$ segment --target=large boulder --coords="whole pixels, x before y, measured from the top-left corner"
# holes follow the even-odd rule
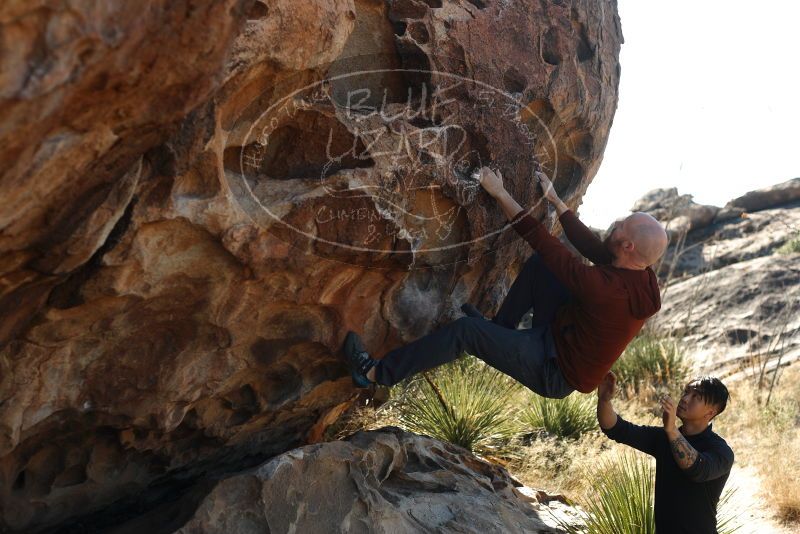
[[[204,533],[234,534],[250,532],[357,533],[383,533],[454,532],[481,534],[489,532],[563,533],[557,526],[557,518],[574,525],[579,517],[575,510],[542,492],[522,486],[502,468],[478,459],[464,449],[426,437],[387,428],[376,431],[358,433],[347,440],[303,447],[281,455],[254,470],[225,479],[213,488],[194,514],[177,532],[181,534]]]
[[[0,6],[0,92],[3,201],[0,213],[0,529],[30,531],[111,506],[143,508],[205,475],[240,469],[317,438],[356,396],[338,352],[347,329],[360,330],[376,355],[435,328],[467,299],[487,310],[496,306],[529,251],[505,224],[504,215],[469,176],[480,164],[491,163],[504,171],[507,186],[521,204],[545,210],[530,175],[538,164],[551,174],[567,203],[576,208],[600,163],[617,102],[621,32],[615,5],[528,0],[519,2],[376,0],[170,1],[79,3],[60,9],[41,2],[11,1]]]

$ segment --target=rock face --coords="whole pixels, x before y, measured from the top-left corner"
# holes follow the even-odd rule
[[[698,371],[725,376],[756,372],[765,364],[767,371],[780,363],[787,364],[800,358],[800,270],[797,253],[785,254],[779,249],[791,240],[800,238],[800,204],[794,191],[800,186],[800,180],[795,179],[769,188],[751,192],[726,204],[712,221],[704,221],[678,234],[669,247],[659,271],[664,286],[661,310],[655,319],[661,330],[674,333],[681,338]],[[676,221],[669,213],[687,218],[693,207],[689,195],[680,196],[674,189],[649,192],[633,209],[647,211],[667,223]]]
[[[0,529],[32,531],[108,507],[146,506],[171,488],[186,487],[194,478],[250,465],[316,438],[355,396],[337,351],[348,328],[358,330],[376,355],[433,329],[467,299],[487,310],[496,306],[529,250],[505,225],[505,218],[469,175],[481,164],[491,163],[504,172],[507,187],[521,204],[544,211],[529,175],[541,163],[569,204],[575,208],[599,165],[617,102],[621,33],[615,3],[394,0],[224,0],[80,3],[61,8],[34,2],[11,0],[0,6],[0,153],[2,157],[0,226]]]
[[[709,225],[688,233],[685,237],[672,244],[667,251],[661,270],[662,277],[679,278],[700,275],[719,268],[747,260],[770,255],[778,248],[797,236],[800,225],[800,202],[796,202],[783,207],[743,214],[738,217]]]
[[[671,235],[671,242],[658,271],[662,279],[669,279],[692,276],[738,262],[770,254],[777,248],[796,237],[800,226],[800,177],[766,188],[752,191],[727,203],[723,208],[695,203],[690,195],[680,195],[676,188],[656,189],[647,193],[632,206],[631,211],[642,211],[650,214],[661,222]]]
[[[284,532],[323,533],[335,532],[376,533],[461,532],[465,533],[508,532],[547,533],[564,532],[555,528],[554,515],[568,522],[577,515],[566,506],[514,481],[504,469],[479,460],[462,448],[388,427],[377,431],[359,433],[344,441],[306,446],[281,455],[252,471],[223,480],[211,491],[188,522],[176,532],[183,534],[204,533]]]
[[[782,364],[787,364],[800,358],[800,260],[800,254],[773,255],[742,261],[683,280],[667,288],[657,322],[662,329],[678,333],[697,369],[702,372],[725,376],[742,373],[758,373],[761,365],[766,364],[768,370],[778,364],[778,356]]]

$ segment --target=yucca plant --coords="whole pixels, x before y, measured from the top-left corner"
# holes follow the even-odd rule
[[[574,438],[597,427],[596,406],[596,397],[577,393],[573,393],[563,399],[551,399],[533,395],[530,402],[521,414],[521,423],[526,430],[535,430],[542,429],[553,435],[565,438]]]
[[[555,518],[561,528],[570,534],[655,534],[654,498],[655,480],[655,470],[653,461],[645,456],[632,452],[626,452],[615,459],[602,461],[595,471],[590,475],[594,490],[585,505],[585,525],[567,523],[559,517]],[[718,505],[718,534],[732,534],[741,526],[737,524],[738,516],[728,504],[735,490],[728,490],[724,492]]]
[[[687,377],[689,369],[677,342],[673,339],[660,337],[650,333],[645,333],[635,337],[612,368],[617,377],[623,392],[629,396],[662,390],[673,390],[682,388]]]
[[[586,527],[588,534],[655,534],[654,501],[654,466],[648,459],[632,453],[625,453],[615,461],[607,460],[601,463],[593,479],[594,485],[594,497],[585,506],[588,516]]]
[[[411,431],[423,434],[461,446],[471,451],[491,456],[502,455],[518,432],[511,411],[511,399],[518,387],[503,374],[482,363],[461,360],[438,368],[433,372],[425,373],[411,384],[395,401],[399,410],[401,426]]]
[[[736,490],[735,488],[726,488],[723,492],[718,503],[717,510],[717,528],[718,534],[732,534],[739,530],[742,526],[739,520],[740,513],[730,502]]]

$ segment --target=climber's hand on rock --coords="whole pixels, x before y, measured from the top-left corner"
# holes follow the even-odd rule
[[[478,174],[481,186],[493,197],[496,197],[505,191],[502,176],[499,171],[496,172],[487,167],[482,167]]]
[[[561,202],[550,180],[545,173],[539,171],[535,171],[534,174],[535,179],[540,183],[543,191],[544,197],[549,201],[553,203]]]

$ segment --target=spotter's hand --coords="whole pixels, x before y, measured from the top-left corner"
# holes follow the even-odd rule
[[[602,401],[611,401],[616,391],[616,376],[613,372],[609,371],[604,377],[597,389],[598,398]]]
[[[676,422],[676,415],[677,407],[669,395],[665,395],[660,398],[660,402],[662,410],[662,419],[665,430],[668,430],[675,428]]]

